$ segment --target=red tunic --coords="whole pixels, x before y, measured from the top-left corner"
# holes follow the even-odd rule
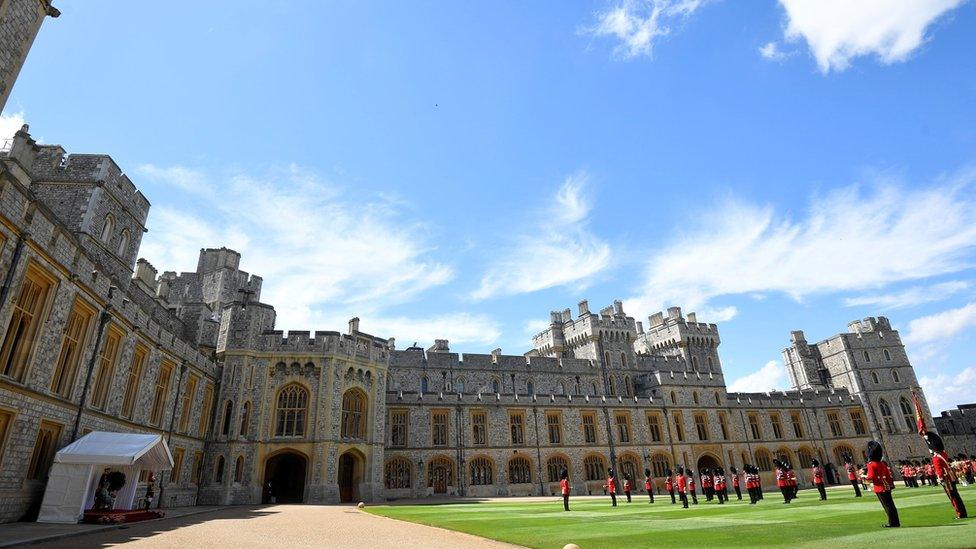
[[[674,485],[673,480],[671,476],[666,477],[665,485],[665,489],[669,492],[674,490]]]
[[[687,483],[686,478],[682,475],[677,476],[677,491],[680,493],[686,493],[686,487]]]
[[[714,476],[714,483],[715,489],[720,491],[725,489],[726,485],[726,480],[724,476]]]
[[[571,492],[570,491],[569,483],[567,479],[563,479],[560,481],[561,493],[563,495],[567,495]]]
[[[693,477],[688,479],[688,490],[691,494],[695,492],[695,482]]]
[[[738,487],[740,486],[740,481],[739,476],[737,473],[736,475],[732,477],[732,481],[733,487],[737,488]]]
[[[785,472],[781,469],[777,468],[775,472],[776,477],[776,481],[777,487],[782,488],[788,485]]]
[[[615,494],[616,492],[616,481],[614,477],[608,477],[606,487],[607,485],[608,493],[611,493]]]
[[[933,455],[932,462],[936,476],[943,481],[952,482],[957,480],[955,473],[952,468],[947,456],[943,453],[938,453]]]
[[[649,492],[652,490],[652,478],[650,477],[646,477],[645,480],[644,486],[646,491]]]
[[[709,488],[712,487],[712,481],[710,477],[706,476],[701,479],[701,484],[703,489]]]
[[[824,484],[823,473],[823,469],[820,467],[813,467],[812,470],[813,480],[814,484]]]
[[[627,492],[631,492],[631,484],[630,480],[625,480],[624,487],[624,491]]]
[[[876,462],[872,461],[867,464],[867,479],[872,482],[874,493],[880,493],[889,492],[893,486],[893,478],[892,473],[888,465],[883,462]]]
[[[854,468],[851,464],[847,464],[846,467],[848,474],[849,480],[852,481],[858,480],[857,479],[856,473]]]
[[[797,482],[796,473],[789,469],[786,473],[787,486],[797,486]]]

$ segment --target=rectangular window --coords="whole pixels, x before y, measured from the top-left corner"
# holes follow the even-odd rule
[[[203,452],[195,452],[194,459],[193,469],[191,473],[191,480],[193,484],[199,484],[202,472],[203,458]]]
[[[432,411],[432,444],[435,446],[447,446],[447,432],[448,412],[445,410]]]
[[[770,418],[773,430],[774,438],[779,439],[783,439],[783,432],[779,414],[772,414]]]
[[[829,411],[826,413],[831,432],[833,437],[839,437],[843,435],[842,428],[837,411]]]
[[[860,410],[858,409],[850,409],[850,415],[854,429],[856,435],[865,435],[866,433],[864,418]]]
[[[199,377],[194,374],[190,374],[181,400],[180,408],[179,431],[184,433],[188,432],[190,415],[192,410],[192,404],[195,399]]]
[[[142,373],[149,355],[148,349],[141,345],[137,344],[134,350],[132,362],[127,377],[121,412],[122,417],[132,419],[135,403],[138,397],[138,392]]]
[[[58,359],[55,365],[50,390],[55,393],[65,398],[70,398],[76,377],[79,362],[83,354],[87,336],[95,310],[80,299],[76,299],[69,314]]]
[[[205,437],[210,424],[213,406],[214,394],[214,388],[212,384],[208,382],[205,386],[201,414],[199,418],[198,429],[198,437]]]
[[[706,419],[706,415],[703,413],[695,413],[694,418],[699,441],[708,441],[708,435]]]
[[[616,412],[614,417],[618,436],[618,442],[624,444],[629,443],[631,439],[629,414],[625,412]]]
[[[179,447],[174,447],[172,455],[174,464],[170,476],[170,482],[180,485],[180,476],[185,452],[183,448]]]
[[[486,445],[487,439],[487,414],[483,411],[476,411],[472,413],[472,429],[473,445],[483,446]]]
[[[648,420],[649,430],[652,442],[661,442],[661,434],[660,415],[656,414],[648,414],[647,418]]]
[[[753,440],[758,440],[762,438],[762,434],[758,416],[756,413],[750,413],[748,417],[750,428]]]
[[[122,332],[113,326],[109,326],[105,335],[105,340],[97,364],[93,384],[93,391],[91,404],[95,409],[104,410],[107,403],[107,399],[114,375],[116,361],[123,336]]]
[[[156,382],[149,424],[159,427],[163,417],[174,365],[169,362],[163,362],[160,366],[159,374]]]
[[[729,440],[729,435],[728,420],[727,416],[725,412],[719,412],[719,418],[720,426],[723,440]]]
[[[520,411],[516,411],[514,412],[510,412],[510,421],[511,443],[514,445],[524,445],[524,414]]]
[[[561,416],[559,412],[550,411],[546,413],[546,418],[549,440],[550,444],[561,444]]]
[[[676,438],[679,442],[684,441],[684,432],[683,419],[680,412],[674,412],[673,416]]]
[[[585,443],[590,444],[596,443],[595,413],[591,412],[583,412],[581,415],[584,438]]]
[[[7,437],[10,431],[11,425],[13,421],[13,413],[6,410],[0,410],[0,463],[2,463]]]
[[[48,472],[56,452],[62,429],[61,425],[55,423],[41,420],[32,454],[28,465],[27,476],[27,480],[43,480],[47,478]]]
[[[803,431],[800,413],[794,412],[791,415],[791,421],[794,434],[795,438],[804,438]]]
[[[408,414],[407,410],[393,410],[390,412],[391,426],[391,434],[390,436],[391,446],[398,447],[405,447],[407,444],[407,426]]]
[[[31,263],[28,267],[18,294],[13,303],[13,310],[0,352],[0,374],[18,381],[23,381],[39,326],[44,322],[42,318],[48,298],[56,280]]]

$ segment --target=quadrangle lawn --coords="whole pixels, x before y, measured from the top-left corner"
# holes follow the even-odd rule
[[[687,510],[670,503],[670,498],[655,496],[655,504],[648,504],[645,495],[638,495],[630,505],[618,497],[618,508],[612,508],[607,497],[582,497],[571,499],[571,512],[563,512],[561,499],[552,498],[550,502],[490,502],[384,505],[366,507],[369,512],[382,516],[454,530],[529,547],[560,548],[569,543],[576,543],[583,549],[606,547],[696,547],[737,546],[861,548],[885,547],[976,547],[976,518],[955,521],[952,508],[941,487],[899,488],[893,492],[903,527],[899,529],[883,529],[884,513],[875,495],[869,492],[859,499],[854,498],[850,486],[828,489],[828,501],[822,503],[814,490],[803,490],[791,504],[784,505],[779,492],[767,492],[764,501],[751,507],[745,494],[742,502],[733,499],[725,506],[699,498],[700,504]],[[971,514],[976,513],[976,486],[960,487],[960,492]]]

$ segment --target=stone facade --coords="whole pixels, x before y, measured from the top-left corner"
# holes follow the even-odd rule
[[[976,403],[962,405],[950,410],[942,411],[940,416],[934,417],[934,425],[942,436],[948,449],[954,458],[959,452],[971,456],[976,455]]]
[[[46,16],[58,17],[61,13],[51,5],[51,0],[0,0],[0,111],[4,108],[12,88],[23,65],[30,48]]]

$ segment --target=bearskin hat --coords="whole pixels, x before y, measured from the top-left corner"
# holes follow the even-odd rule
[[[568,479],[568,470],[563,468],[560,474],[560,479],[563,480]]]
[[[650,469],[646,468],[645,469],[644,473],[647,477],[651,476],[651,472]]]
[[[927,431],[923,436],[930,450],[935,453],[939,453],[944,452],[945,448],[943,439],[936,433],[931,431]]]
[[[820,466],[820,462],[815,458],[813,458],[812,460],[811,458],[811,463],[814,467],[818,467]]]
[[[614,477],[615,475],[614,469],[613,468],[609,468],[608,471],[608,476],[610,477]]]
[[[738,472],[735,466],[731,466],[730,469],[731,473],[734,475],[738,473]]]
[[[877,441],[872,440],[867,443],[867,455],[869,460],[872,461],[877,462],[881,461],[884,454],[883,446]]]

